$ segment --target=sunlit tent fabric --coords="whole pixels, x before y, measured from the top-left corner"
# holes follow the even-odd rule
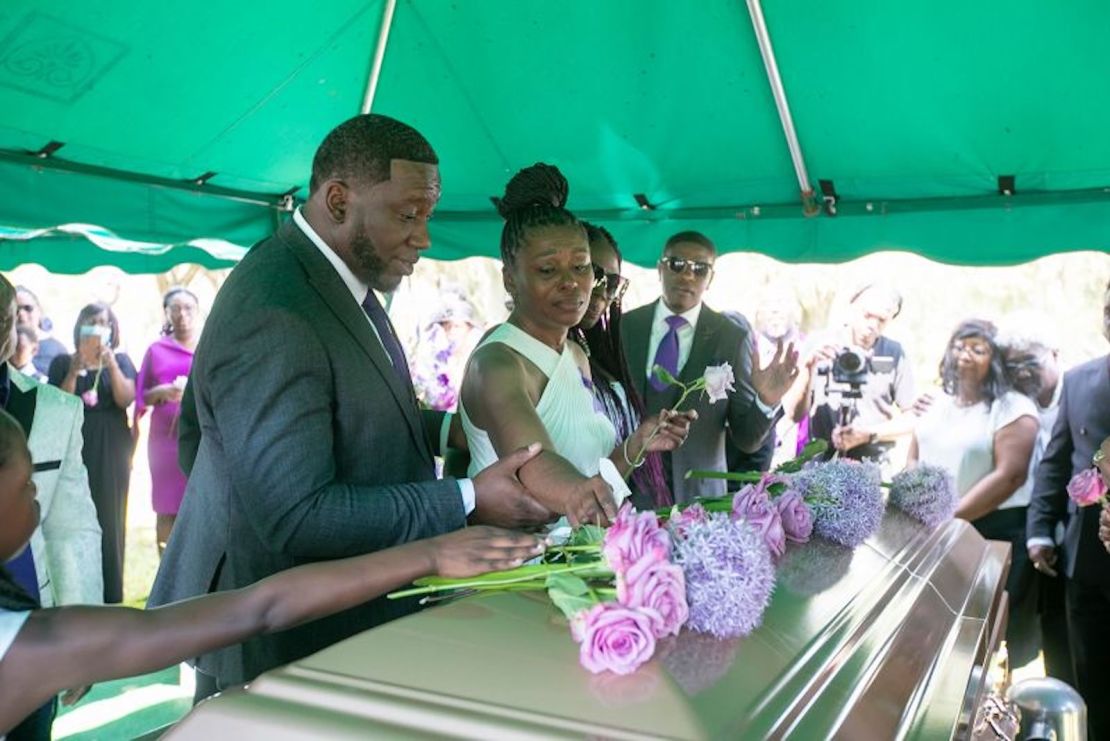
[[[629,260],[650,265],[667,235],[689,227],[707,232],[726,251],[756,251],[788,261],[841,261],[880,249],[908,250],[939,260],[970,264],[1011,264],[1054,252],[1110,248],[1110,75],[1105,74],[1105,32],[1110,26],[1110,4],[1094,0],[1047,4],[1039,0],[1000,1],[766,0],[764,11],[813,190],[836,195],[836,210],[806,215],[746,3],[722,0],[484,1],[400,0],[393,11],[373,108],[411,123],[427,135],[441,156],[444,194],[434,221],[432,257],[496,256],[500,223],[491,201],[514,171],[541,159],[559,165],[571,181],[571,209],[613,230]],[[385,0],[155,4],[14,2],[0,12],[0,224],[20,231],[92,223],[123,239],[162,245],[165,260],[198,260],[193,240],[215,239],[246,246],[269,233],[296,200],[305,198],[312,153],[330,127],[360,110],[386,6]],[[23,262],[30,243],[39,263],[67,272],[90,258],[49,243],[0,241],[0,268]],[[120,252],[102,252],[103,263],[123,262]]]

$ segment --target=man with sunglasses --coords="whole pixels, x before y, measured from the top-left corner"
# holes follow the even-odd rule
[[[1110,555],[1098,538],[1100,506],[1079,508],[1068,498],[1067,487],[1073,477],[1094,465],[1095,452],[1110,433],[1110,353],[1077,366],[1064,374],[1058,415],[1052,434],[1037,470],[1027,516],[1027,548],[1036,570],[1055,578],[1060,570],[1064,573],[1068,632],[1077,688],[1088,706],[1089,738],[1098,741],[1110,740],[1110,705],[1105,701],[1110,692],[1110,643],[1104,635],[1110,620]],[[1110,282],[1103,295],[1104,335],[1110,341]],[[1054,534],[1059,522],[1067,524],[1062,545],[1062,563],[1058,563]]]
[[[702,496],[717,496],[725,494],[725,481],[709,479],[684,479],[688,470],[726,470],[728,445],[749,454],[759,450],[779,412],[780,400],[797,375],[796,354],[792,346],[780,347],[765,368],[753,362],[753,340],[748,327],[732,321],[703,303],[703,296],[711,281],[717,252],[712,240],[700,233],[692,231],[675,234],[666,242],[658,267],[663,295],[659,300],[625,314],[622,341],[632,374],[650,415],[674,406],[680,391],[661,382],[651,373],[655,364],[664,367],[685,384],[699,378],[707,367],[727,362],[734,368],[736,390],[725,401],[712,404],[701,394],[685,403],[699,414],[683,447],[664,456],[664,466],[676,503]]]

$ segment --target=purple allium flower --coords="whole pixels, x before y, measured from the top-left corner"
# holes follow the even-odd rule
[[[689,611],[687,627],[723,638],[747,635],[757,628],[769,603],[774,584],[774,572],[770,553],[761,535],[746,522],[733,522],[725,513],[714,513],[706,524],[690,526],[685,539],[676,544],[674,561],[684,570]]]
[[[877,464],[838,459],[805,468],[794,475],[791,481],[790,490],[800,494],[813,513],[815,534],[846,546],[855,548],[876,532],[881,522],[884,509],[881,487],[881,473]]]
[[[947,470],[941,467],[929,464],[920,464],[913,468],[905,470],[893,477],[890,492],[890,502],[914,518],[932,528],[952,518],[956,508],[958,499],[953,478]]]

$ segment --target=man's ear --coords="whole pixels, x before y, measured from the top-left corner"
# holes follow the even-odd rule
[[[343,182],[336,180],[325,183],[324,201],[326,210],[329,216],[335,223],[340,224],[345,222],[348,205],[348,188]]]

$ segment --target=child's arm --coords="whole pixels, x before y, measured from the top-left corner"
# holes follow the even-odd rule
[[[358,605],[430,573],[459,577],[515,567],[543,551],[542,541],[536,536],[485,527],[473,527],[363,556],[302,566],[280,573],[242,589],[203,596],[150,611],[113,607],[68,607],[33,611],[0,664],[0,734],[59,691],[67,688],[148,672],[263,633],[286,629]]]

